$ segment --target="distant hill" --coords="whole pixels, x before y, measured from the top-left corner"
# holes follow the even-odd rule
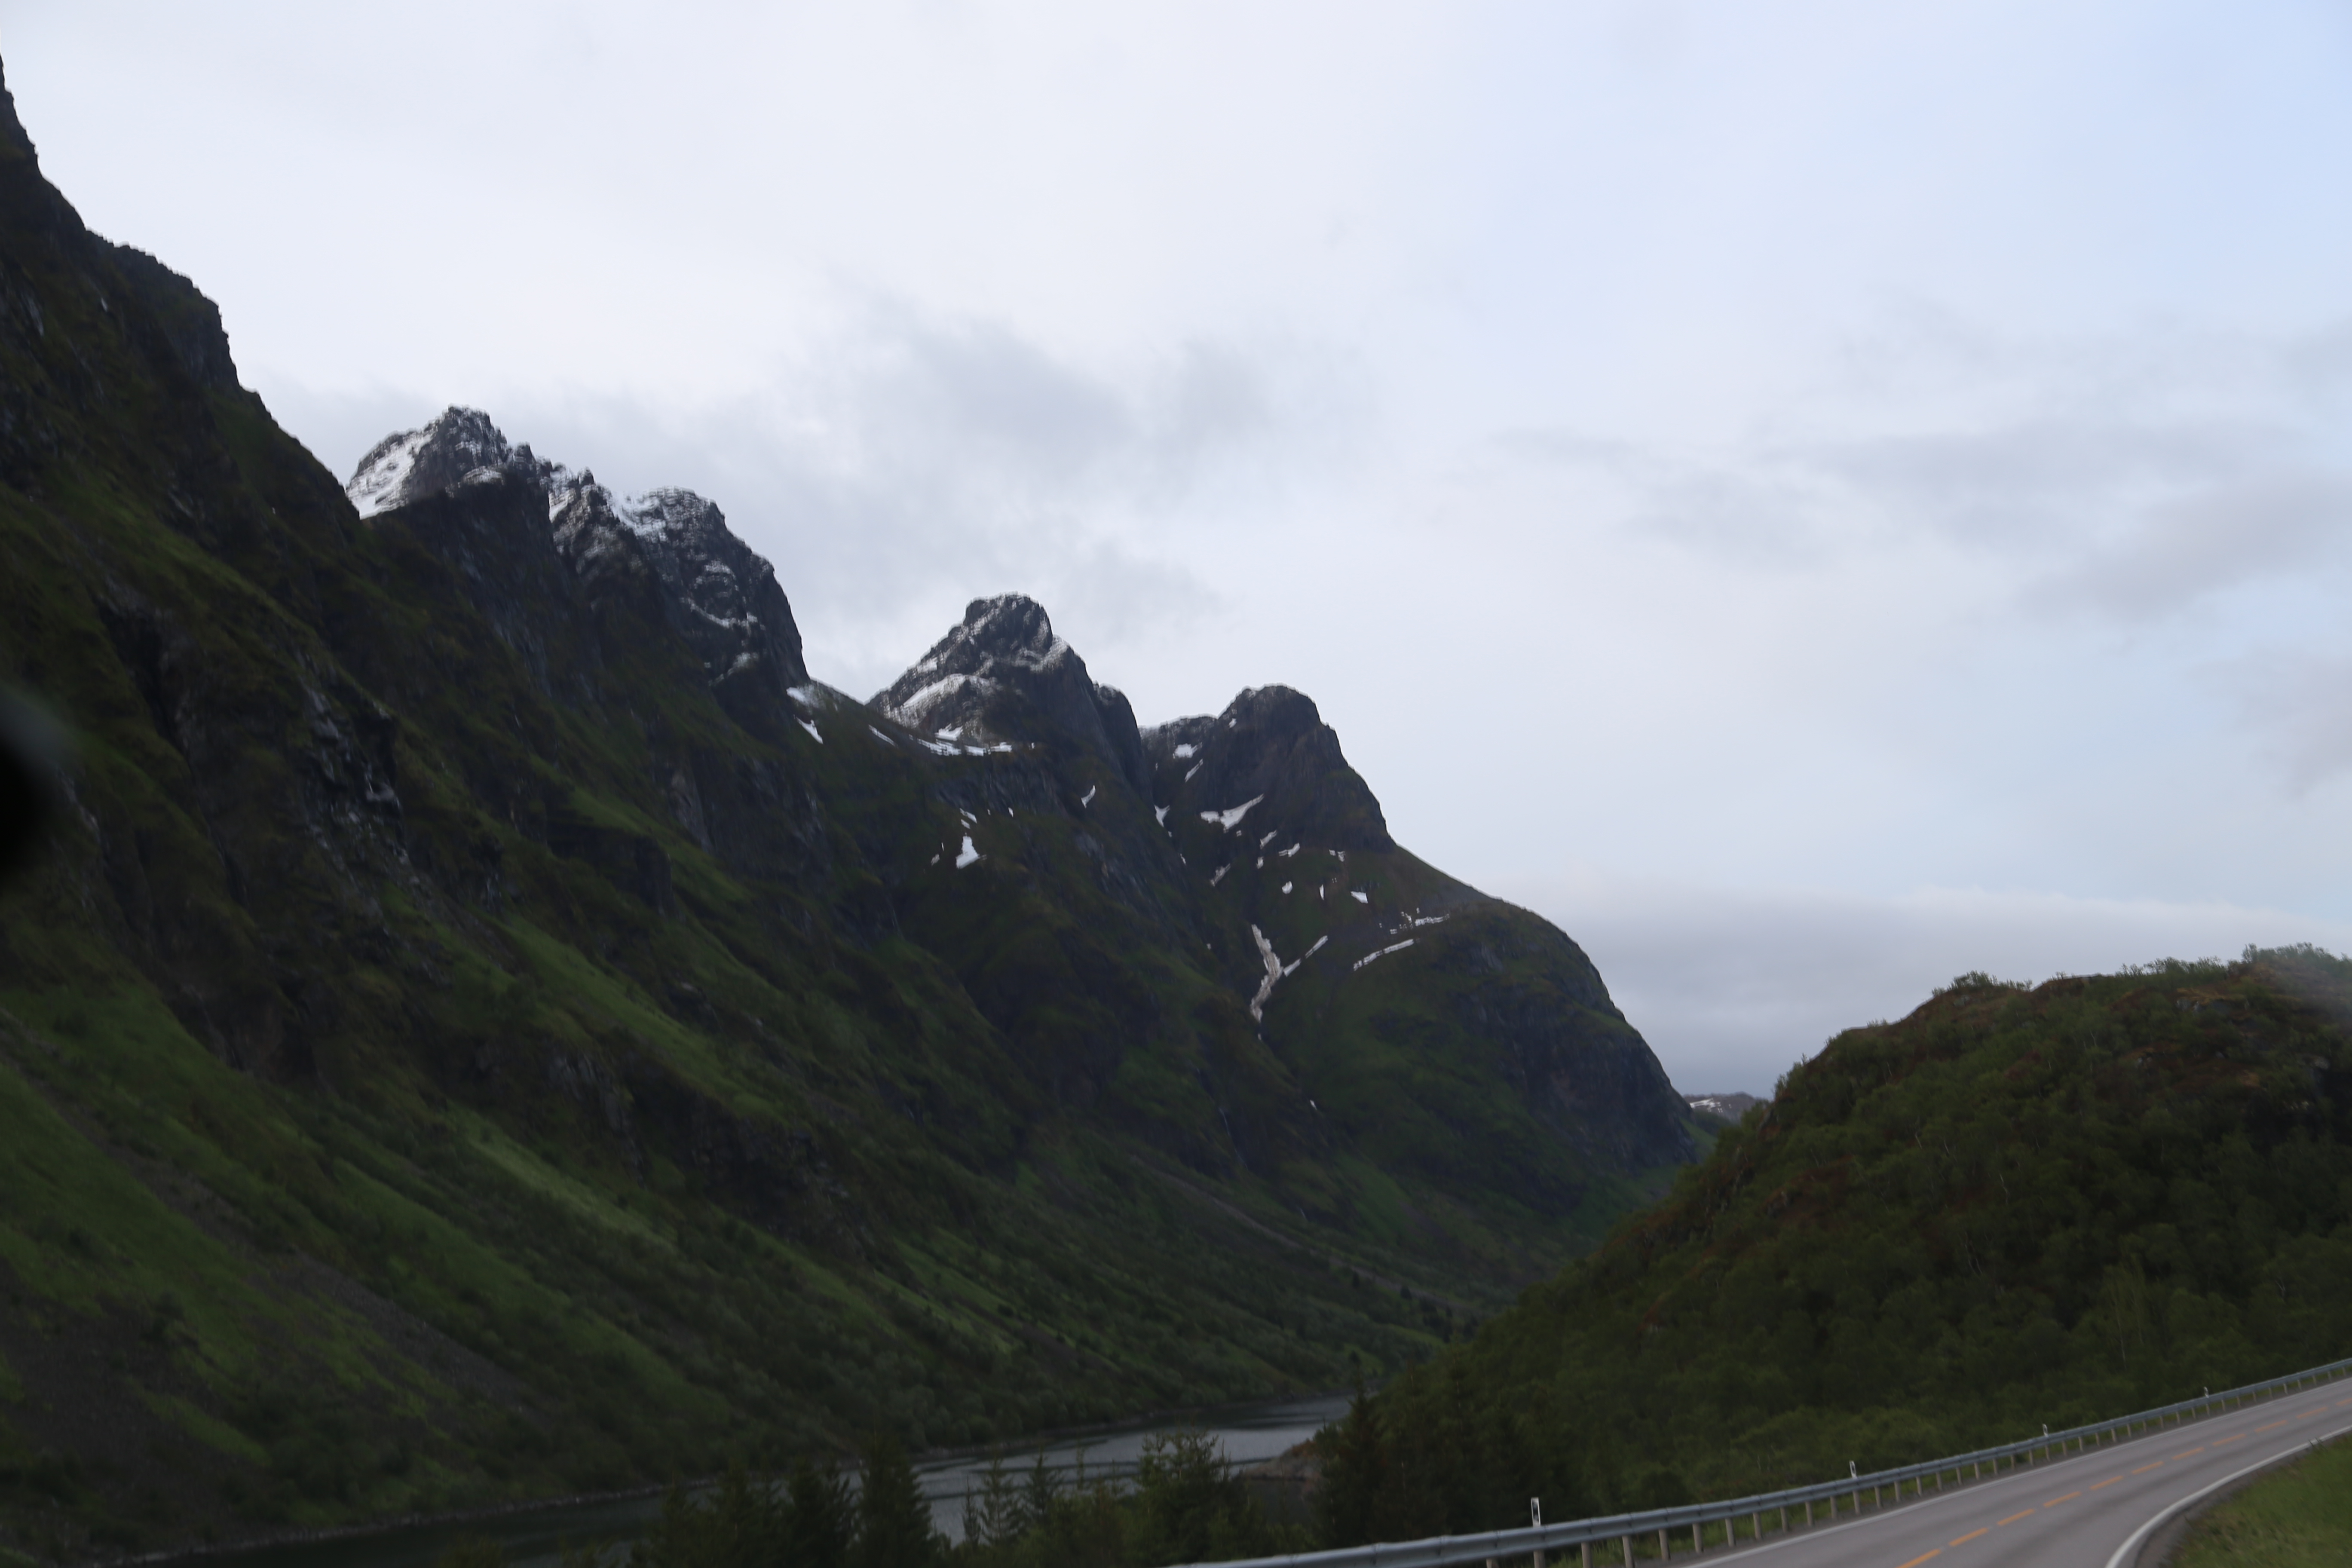
[[[1743,1092],[1687,1096],[1685,1100],[1693,1111],[1719,1121],[1736,1124],[1742,1120],[1748,1110],[1763,1102],[1758,1097]]]
[[[1344,1535],[1402,1537],[1522,1521],[1529,1495],[1559,1516],[1794,1484],[2011,1439],[2352,1354],[2352,962],[2301,948],[2024,987],[1965,976],[1901,1022],[1847,1031],[1794,1070],[1654,1206],[1447,1354],[1382,1392],[1327,1458]]]
[[[889,690],[866,702],[811,678],[785,587],[710,500],[677,489],[624,497],[460,408],[385,439],[340,484],[239,384],[217,310],[159,261],[88,233],[0,106],[0,679],[39,694],[79,736],[64,828],[0,908],[0,1546],[47,1561],[667,1478],[892,1431],[914,1446],[982,1443],[1047,1426],[1376,1379],[1425,1357],[1599,1237],[1695,1152],[1692,1115],[1572,940],[1413,858],[1306,696],[1266,686],[1211,716],[1147,729],[1025,597],[985,597]]]

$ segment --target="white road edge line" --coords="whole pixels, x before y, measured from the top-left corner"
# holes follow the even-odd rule
[[[2305,1449],[2352,1432],[2351,1424],[2242,1468],[2170,1504],[2142,1524],[2108,1559],[2105,1568],[2126,1568],[2147,1538],[2173,1516],[2213,1492],[2246,1476],[2293,1458]]]

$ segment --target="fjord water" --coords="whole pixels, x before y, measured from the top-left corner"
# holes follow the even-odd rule
[[[487,1517],[432,1521],[337,1537],[209,1552],[182,1561],[212,1568],[425,1568],[460,1541],[486,1539],[499,1544],[513,1568],[555,1568],[565,1546],[596,1542],[624,1543],[640,1536],[658,1516],[663,1498],[656,1494],[566,1501]],[[1146,1441],[1155,1434],[1192,1428],[1215,1438],[1229,1464],[1246,1466],[1276,1457],[1346,1413],[1347,1395],[1329,1394],[1223,1407],[1176,1419],[1160,1418],[1089,1431],[1083,1436],[1007,1446],[1002,1452],[1006,1468],[1018,1481],[1041,1455],[1066,1487],[1078,1477],[1129,1476]],[[966,1495],[978,1487],[992,1460],[991,1454],[961,1454],[919,1462],[914,1468],[938,1529],[960,1540]]]

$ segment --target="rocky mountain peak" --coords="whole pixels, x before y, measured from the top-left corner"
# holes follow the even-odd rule
[[[1094,681],[1076,650],[1055,632],[1045,607],[1024,595],[1008,594],[971,601],[962,620],[896,682],[872,699],[874,706],[910,730],[978,739],[1024,741],[1045,739],[1043,727],[1059,728],[1115,764],[1124,780],[1139,795],[1149,794],[1150,772],[1129,703],[1118,689]]]
[[[745,717],[755,708],[782,718],[788,688],[808,681],[801,638],[787,599],[770,564],[732,532],[718,505],[688,489],[664,487],[635,497],[617,497],[588,470],[573,471],[551,468],[547,512],[558,548],[594,597],[633,585],[651,593],[647,612],[668,623],[698,655],[721,699]]]
[[[562,470],[535,458],[528,446],[512,446],[485,413],[454,405],[420,428],[389,435],[362,458],[344,489],[362,517],[371,517],[423,497],[449,489],[485,471],[526,474],[547,484]]]
[[[35,149],[17,115],[13,95],[5,86],[5,68],[0,67],[0,153],[32,162],[36,156]]]
[[[628,603],[644,620],[675,631],[701,661],[713,689],[740,720],[764,728],[786,721],[789,688],[808,681],[797,625],[771,565],[731,532],[719,506],[688,489],[664,488],[635,497],[619,498],[588,469],[574,470],[536,457],[529,446],[511,443],[483,411],[453,405],[420,428],[389,435],[363,457],[344,489],[363,517],[376,516],[435,496],[459,499],[478,489],[482,517],[495,513],[552,546],[593,605]],[[515,485],[530,487],[531,519],[517,517]],[[445,544],[458,535],[436,529]]]
[[[1292,689],[1277,685],[1244,689],[1217,716],[1181,719],[1142,731],[1141,739],[1154,766],[1153,804],[1183,808],[1228,809],[1245,801],[1259,801],[1255,819],[1280,826],[1302,842],[1336,849],[1393,849],[1377,797],[1344,757],[1337,736],[1310,698]]]

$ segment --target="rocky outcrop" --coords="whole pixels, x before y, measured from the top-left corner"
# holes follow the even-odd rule
[[[772,736],[792,718],[790,689],[809,680],[797,625],[772,567],[730,530],[719,507],[688,489],[659,489],[640,497],[619,498],[587,470],[574,471],[509,442],[486,413],[453,405],[422,427],[388,436],[363,457],[344,489],[363,518],[394,518],[447,555],[504,638],[530,661],[544,689],[586,694],[595,656],[583,646],[578,672],[555,671],[549,663],[554,645],[583,640],[558,635],[541,611],[566,616],[617,607],[676,635],[698,658],[709,687],[738,722]]]
[[[677,635],[702,663],[706,679],[732,717],[756,730],[771,732],[792,718],[790,689],[809,680],[797,625],[772,566],[730,531],[719,507],[689,490],[666,488],[624,500],[595,481],[593,473],[556,470],[549,495],[549,515],[556,545],[593,599],[615,595],[634,599]]]
[[[1395,847],[1376,797],[1345,758],[1337,735],[1307,697],[1286,686],[1244,689],[1220,716],[1181,719],[1143,731],[1142,740],[1155,768],[1154,803],[1181,812],[1225,810],[1255,799],[1250,819],[1265,828],[1279,827],[1288,839],[1333,849],[1390,849]]]
[[[961,741],[1047,741],[1066,736],[1109,762],[1139,797],[1150,795],[1150,768],[1130,705],[1122,692],[1093,680],[1082,658],[1054,631],[1046,612],[1035,601],[1018,594],[973,600],[960,623],[893,685],[872,699],[872,704],[911,730]]]

